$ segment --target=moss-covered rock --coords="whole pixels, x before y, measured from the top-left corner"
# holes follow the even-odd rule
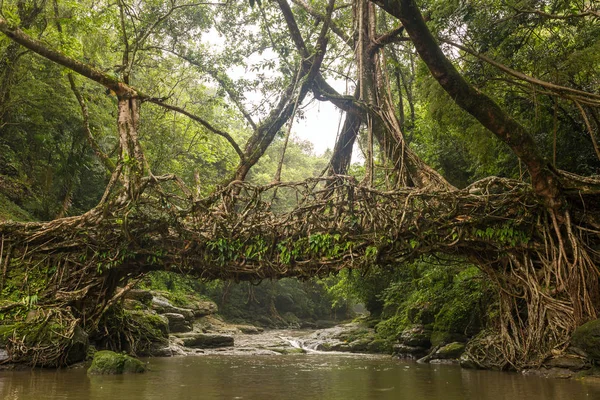
[[[387,340],[381,339],[374,339],[368,344],[367,349],[368,352],[371,353],[390,354],[392,351],[392,346]]]
[[[155,341],[160,341],[167,338],[170,332],[169,329],[169,320],[165,317],[146,310],[125,310],[125,317],[131,320],[140,330],[140,334]]]
[[[443,345],[454,342],[459,342],[463,343],[467,341],[465,335],[450,332],[442,331],[433,331],[430,339],[432,347],[436,347],[440,345]]]
[[[431,337],[432,331],[427,329],[422,325],[414,325],[403,331],[398,339],[401,344],[408,346],[414,347],[429,348],[431,345]]]
[[[137,301],[149,307],[151,304],[153,296],[151,292],[146,290],[136,289],[132,289],[127,292],[124,296],[125,299],[128,299]]]
[[[208,348],[229,347],[234,345],[234,339],[232,336],[215,334],[193,333],[183,333],[176,336],[182,340],[182,344],[186,347],[203,348]]]
[[[106,350],[95,352],[94,358],[90,367],[87,372],[89,375],[110,375],[132,373],[140,373],[145,372],[146,368],[143,362],[127,355],[121,354]]]
[[[600,361],[600,319],[595,319],[597,320],[590,321],[577,328],[573,334],[571,344],[582,350],[591,358],[597,361]]]
[[[453,342],[439,348],[435,353],[433,358],[436,359],[446,360],[449,359],[457,359],[464,353],[465,347],[465,343]]]

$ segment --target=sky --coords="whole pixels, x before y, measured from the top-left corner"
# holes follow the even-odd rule
[[[292,133],[295,137],[312,142],[315,155],[321,155],[328,149],[333,150],[338,132],[344,120],[344,116],[340,114],[340,110],[329,102],[316,101],[309,94],[302,105],[304,112],[304,118],[295,120],[292,127]],[[215,29],[211,28],[203,38],[203,42],[210,45],[217,52],[224,44],[224,40]],[[251,79],[257,74],[249,68],[232,67],[227,72],[229,77],[235,80],[242,77]],[[270,49],[266,49],[261,55],[253,54],[247,61],[248,65],[258,63],[263,59],[278,59]],[[334,80],[328,79],[328,83],[341,94],[346,94],[346,82],[340,79]],[[258,103],[260,99],[260,93],[245,93],[246,100],[250,103]]]

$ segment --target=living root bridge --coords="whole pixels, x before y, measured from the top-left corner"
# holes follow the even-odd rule
[[[499,289],[501,314],[495,337],[486,339],[491,350],[484,356],[473,353],[482,365],[504,368],[510,365],[518,368],[540,363],[551,350],[566,346],[571,332],[580,323],[596,316],[598,304],[598,232],[593,220],[598,211],[575,206],[567,230],[560,228],[526,183],[497,178],[488,178],[460,191],[435,191],[424,189],[381,191],[359,185],[350,177],[337,176],[294,183],[280,183],[257,187],[241,182],[234,182],[205,199],[193,199],[167,179],[150,178],[136,202],[121,193],[82,216],[66,218],[44,223],[21,223],[7,222],[0,224],[2,247],[2,288],[21,275],[19,291],[35,294],[42,307],[68,307],[87,329],[92,329],[104,310],[119,299],[127,282],[152,270],[175,271],[204,279],[253,280],[322,276],[347,268],[367,270],[373,265],[394,268],[423,254],[442,253],[465,257],[476,262],[496,283]],[[44,286],[32,287],[30,282],[42,280]]]

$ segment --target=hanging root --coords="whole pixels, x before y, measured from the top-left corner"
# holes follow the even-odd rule
[[[491,346],[486,357],[472,349],[480,364],[500,368],[520,368],[539,365],[550,352],[564,350],[575,327],[597,316],[598,296],[599,232],[594,223],[600,210],[590,209],[584,212],[574,208],[559,217],[549,213],[525,183],[499,178],[488,178],[458,192],[430,188],[383,191],[358,185],[351,177],[336,176],[291,183],[277,183],[259,187],[236,181],[201,200],[194,200],[174,176],[147,178],[135,202],[118,193],[99,207],[79,217],[66,218],[46,223],[0,223],[0,234],[3,238],[4,284],[14,288],[13,293],[34,293],[42,309],[70,309],[72,316],[90,333],[94,331],[106,309],[119,298],[118,287],[123,287],[132,278],[153,270],[169,270],[208,280],[220,279],[232,281],[324,276],[345,268],[368,269],[374,264],[397,268],[423,254],[442,253],[474,259],[495,283],[500,295],[495,339],[478,340]],[[132,326],[128,345],[135,348],[135,330]]]

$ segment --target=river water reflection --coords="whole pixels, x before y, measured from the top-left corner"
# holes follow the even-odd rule
[[[391,359],[390,357],[319,354],[279,356],[248,356],[214,355],[148,359],[150,370],[147,374],[120,376],[87,376],[84,368],[62,370],[0,371],[0,400],[111,399],[185,400],[190,399],[313,399],[336,400],[360,399],[453,400],[552,400],[600,399],[600,386],[568,380],[547,379],[500,372],[463,370],[456,366],[419,364]]]

